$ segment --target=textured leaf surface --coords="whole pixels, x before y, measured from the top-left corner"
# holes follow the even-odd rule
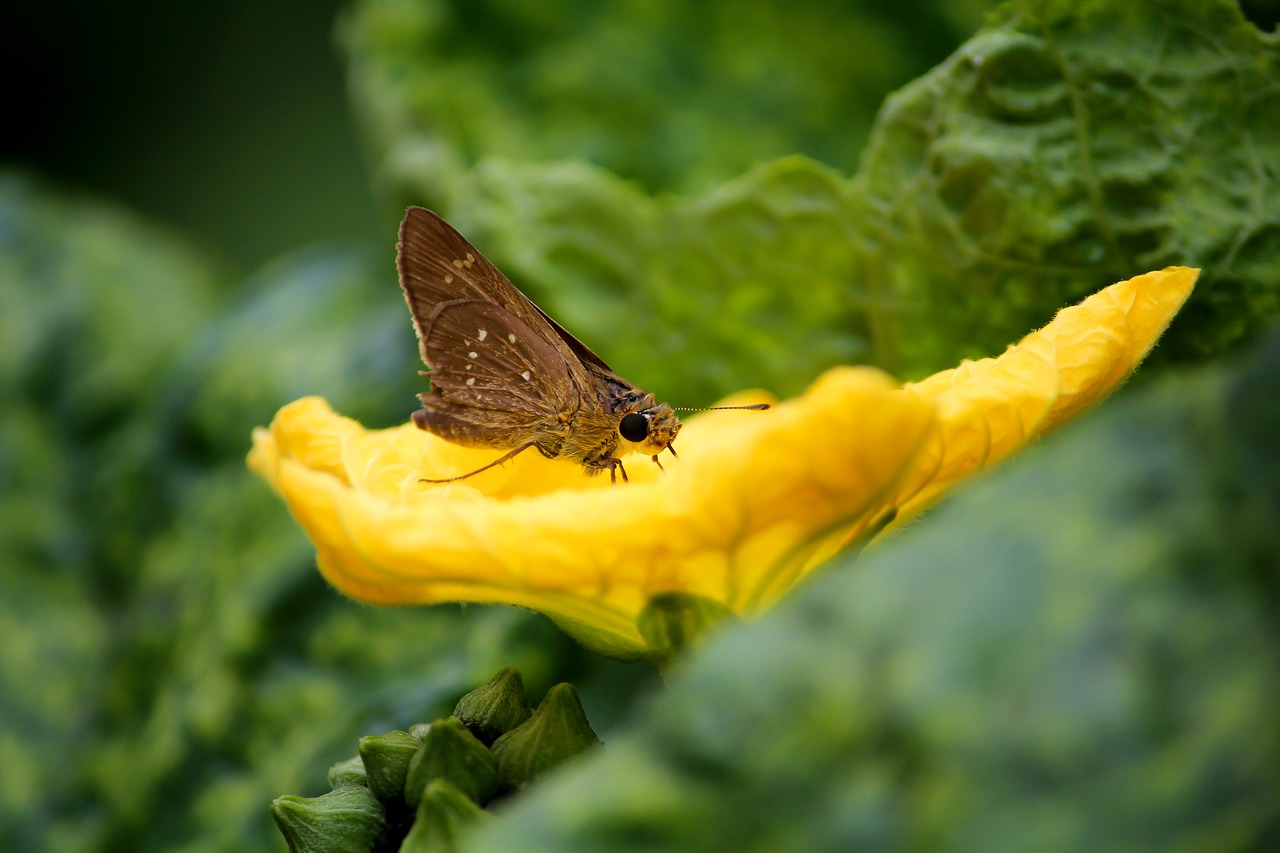
[[[1095,288],[1094,280],[1181,263],[1205,268],[1204,280],[1184,325],[1170,333],[1161,354],[1182,359],[1217,352],[1248,335],[1280,313],[1280,91],[1280,39],[1260,33],[1244,19],[1234,0],[1139,0],[1135,2],[1016,2],[1005,5],[996,20],[940,66],[891,97],[880,114],[855,183],[860,237],[872,246],[857,275],[873,291],[892,294],[896,311],[891,335],[880,339],[879,356],[889,368],[913,375],[935,369],[937,360],[963,342],[972,356],[1003,347],[1044,304],[1068,304]],[[962,335],[930,335],[938,329],[963,330]]]
[[[51,803],[72,800],[82,779],[68,768],[82,768],[94,718],[101,708],[104,670],[111,666],[112,605],[126,571],[117,558],[135,553],[156,520],[141,516],[148,488],[162,494],[174,483],[159,465],[169,435],[157,414],[164,363],[180,351],[217,302],[218,275],[210,264],[176,238],[103,205],[55,201],[28,180],[5,175],[0,180],[0,560],[0,790],[0,848],[31,849],[38,835],[33,827]]]
[[[653,196],[604,169],[559,162],[584,150],[568,140],[510,150],[491,140],[522,137],[462,129],[480,116],[509,131],[527,118],[500,98],[450,105],[471,92],[438,83],[479,64],[484,47],[454,53],[438,39],[458,23],[433,3],[417,6],[369,0],[353,25],[357,100],[375,115],[385,179],[399,201],[434,205],[542,305],[628,377],[678,403],[693,405],[752,384],[790,395],[824,367],[852,361],[873,363],[907,379],[998,352],[1053,311],[1135,271],[1182,264],[1205,268],[1204,286],[1158,356],[1164,360],[1201,358],[1248,339],[1280,312],[1278,234],[1280,230],[1280,115],[1273,81],[1280,75],[1280,42],[1247,24],[1233,0],[1014,2],[943,64],[892,96],[881,111],[855,176],[847,159],[827,158],[835,170],[793,156],[767,162],[720,186]],[[858,120],[835,109],[829,127],[859,145]],[[390,37],[377,21],[398,15],[429,18]],[[605,146],[647,139],[626,123],[614,127]],[[597,46],[614,63],[608,40]]]
[[[374,145],[374,159],[384,179],[427,187],[490,156],[531,161],[582,159],[658,190],[695,188],[734,176],[760,160],[798,152],[848,167],[855,162],[883,93],[927,68],[922,44],[942,55],[980,21],[980,4],[971,4],[967,16],[956,5],[921,4],[905,16],[810,0],[742,4],[721,0],[691,4],[670,0],[633,4],[602,4],[560,0],[532,5],[495,0],[461,3],[445,0],[365,0],[357,5],[342,31],[350,62],[352,87]]]

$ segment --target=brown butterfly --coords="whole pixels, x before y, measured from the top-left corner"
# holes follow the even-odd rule
[[[509,450],[505,455],[466,475],[427,482],[440,483],[461,480],[502,463],[533,446],[547,457],[580,462],[591,475],[607,469],[615,483],[618,471],[628,480],[620,456],[640,451],[662,467],[657,455],[671,446],[681,427],[674,409],[617,375],[604,361],[526,298],[505,276],[451,226],[433,212],[416,206],[408,208],[400,229],[397,258],[400,283],[414,323],[422,359],[429,368],[430,390],[418,395],[424,407],[412,415],[416,426],[459,445]],[[761,404],[733,408],[765,409],[769,405]]]

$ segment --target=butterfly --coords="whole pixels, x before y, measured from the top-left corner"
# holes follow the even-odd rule
[[[412,415],[417,427],[462,446],[507,450],[506,454],[466,475],[424,482],[442,483],[465,479],[502,463],[533,447],[548,458],[569,460],[582,464],[589,475],[609,471],[612,483],[620,472],[628,480],[621,456],[632,453],[647,453],[661,469],[660,452],[669,451],[682,426],[674,409],[616,374],[603,360],[527,298],[453,227],[425,207],[409,206],[400,228],[396,259],[400,283],[410,312],[431,389],[418,395],[423,407]],[[764,409],[768,404],[758,405],[729,408]]]

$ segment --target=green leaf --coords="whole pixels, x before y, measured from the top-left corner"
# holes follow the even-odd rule
[[[79,799],[84,769],[98,743],[88,735],[106,700],[103,679],[113,664],[112,644],[121,616],[111,610],[127,592],[139,549],[164,518],[155,510],[180,480],[164,463],[174,432],[161,413],[160,386],[170,364],[219,302],[221,271],[175,235],[102,203],[58,200],[31,179],[0,173],[0,484],[0,637],[0,730],[7,733],[0,748],[0,849],[27,849],[42,846],[44,820],[56,804]],[[66,849],[94,845],[94,828],[67,825],[59,837]],[[131,786],[131,778],[113,780],[117,789]]]
[[[868,301],[852,282],[857,250],[850,227],[847,180],[812,161],[793,156],[767,164],[696,199],[672,197],[653,201],[606,172],[575,164],[547,166],[488,160],[470,173],[466,188],[447,209],[452,222],[541,306],[608,360],[618,372],[677,405],[709,405],[727,392],[761,386],[782,394],[798,392],[826,366],[868,360],[870,328],[865,310]]]
[[[171,363],[217,311],[226,274],[176,235],[103,203],[58,200],[31,179],[0,173],[0,374],[2,395],[23,394],[47,404],[66,420],[62,425],[71,434],[91,439],[98,430],[108,431],[137,409],[153,404]]]
[[[393,266],[375,266],[365,253],[333,247],[310,249],[273,262],[244,283],[245,296],[214,322],[209,322],[175,368],[171,386],[171,405],[188,413],[187,431],[208,451],[224,456],[243,452],[247,433],[265,422],[282,403],[312,394],[323,395],[345,415],[388,424],[406,419],[418,404],[413,395],[424,382],[416,373],[419,362],[403,302],[395,285]]]
[[[679,196],[653,195],[610,170],[554,160],[581,152],[574,143],[545,147],[523,142],[520,107],[486,91],[528,68],[508,55],[485,62],[481,18],[461,22],[443,7],[368,0],[351,24],[355,78],[377,127],[384,174],[396,202],[429,203],[452,221],[539,303],[627,377],[679,404],[694,405],[747,386],[794,394],[824,367],[843,362],[872,362],[908,379],[952,366],[962,358],[992,355],[1085,295],[1117,280],[1174,263],[1205,267],[1200,289],[1157,353],[1158,360],[1202,358],[1248,339],[1280,312],[1276,243],[1280,229],[1280,147],[1275,138],[1279,45],[1246,22],[1232,0],[1064,3],[1014,2],[945,63],[891,97],[881,112],[856,177],[794,156],[767,162],[726,183]],[[553,39],[522,45],[535,58],[559,44]],[[848,126],[832,120],[832,132],[859,143]],[[607,156],[595,161],[630,174]],[[493,139],[521,140],[509,150]],[[457,73],[466,85],[441,84]],[[833,18],[830,36],[846,34]]]
[[[912,376],[932,372],[955,355],[988,356],[1047,319],[1046,310],[1073,303],[1103,284],[1176,263],[1206,268],[1196,293],[1162,342],[1158,357],[1183,359],[1215,353],[1254,334],[1280,311],[1280,141],[1280,97],[1273,83],[1280,75],[1280,42],[1259,32],[1244,19],[1235,0],[1140,0],[1136,2],[1018,2],[1006,4],[994,21],[939,67],[889,98],[878,119],[855,184],[860,237],[876,249],[865,257],[857,275],[865,287],[895,300],[895,324],[877,342],[877,361]]]
[[[1280,618],[1275,593],[1280,571],[1275,531],[1280,525],[1280,407],[1280,332],[1245,370],[1209,372],[1137,391],[968,490],[898,538],[853,560],[840,561],[761,619],[714,636],[670,681],[670,691],[628,735],[524,797],[473,840],[470,851],[953,849],[1268,849],[1280,824],[1280,680]]]
[[[938,55],[965,35],[969,23],[952,9],[927,4],[900,15],[815,0],[744,4],[721,0],[692,3],[656,0],[642,4],[594,4],[560,0],[532,5],[493,0],[466,3],[362,0],[343,27],[356,103],[372,140],[375,162],[385,185],[413,185],[433,204],[451,176],[493,156],[531,161],[581,159],[658,190],[701,187],[738,174],[758,161],[797,152],[845,166],[852,166],[883,93],[926,69],[929,59],[917,46],[926,42]],[[975,7],[968,18],[975,25],[980,13]]]

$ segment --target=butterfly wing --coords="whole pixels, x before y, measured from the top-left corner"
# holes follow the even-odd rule
[[[529,326],[549,338],[553,335],[581,362],[593,365],[608,373],[613,372],[603,360],[547,315],[517,289],[509,280],[455,229],[433,212],[413,205],[407,211],[401,226],[397,260],[401,283],[419,337],[420,349],[424,362],[430,365],[422,340],[422,334],[436,306],[450,300],[470,298],[499,303]]]
[[[526,440],[552,440],[567,430],[569,416],[579,409],[585,390],[581,368],[565,359],[573,356],[551,345],[544,337],[503,306],[479,300],[454,300],[438,305],[422,336],[426,359],[431,368],[431,391],[421,395],[429,423],[447,430],[445,437],[466,444],[497,447],[510,446]]]
[[[421,357],[430,369],[431,391],[420,395],[425,409],[421,417],[431,431],[456,442],[473,446],[512,447],[529,440],[554,447],[568,430],[568,420],[591,396],[592,381],[578,355],[570,349],[552,323],[452,227],[424,208],[410,208],[402,225],[397,258],[401,284],[418,334]]]

